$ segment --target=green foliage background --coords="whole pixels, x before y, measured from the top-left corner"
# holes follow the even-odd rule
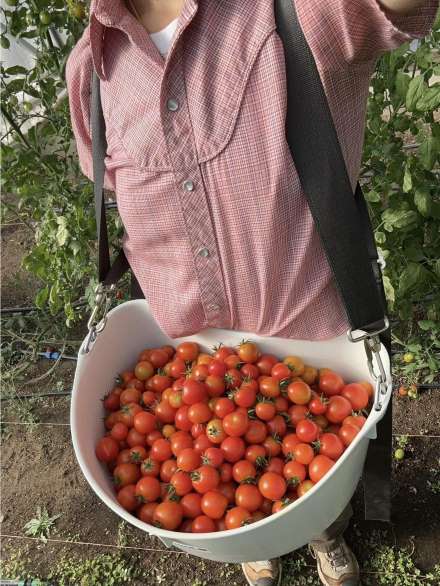
[[[65,88],[64,73],[66,59],[87,22],[87,4],[70,0],[6,0],[5,18],[9,35],[19,38],[33,38],[39,49],[34,68],[12,67],[1,71],[2,97],[2,115],[10,131],[2,141],[2,193],[14,196],[4,199],[1,215],[15,214],[35,230],[35,245],[23,261],[24,268],[37,276],[42,284],[35,301],[38,307],[45,307],[53,314],[64,310],[67,327],[72,325],[82,316],[72,305],[85,291],[90,298],[96,283],[96,241],[92,184],[81,174],[75,150],[66,97],[58,100],[57,93]],[[415,358],[402,367],[403,374],[412,380],[432,381],[440,369],[440,187],[440,82],[440,15],[432,32],[414,52],[406,44],[378,60],[375,74],[372,78],[361,180],[375,228],[376,240],[386,261],[384,276],[386,292],[395,321],[394,342]],[[115,250],[122,233],[122,226],[118,216],[109,214],[110,239]],[[55,46],[56,30],[67,34],[67,42],[61,47]],[[22,131],[23,124],[32,117],[38,117],[38,123],[27,132]],[[7,51],[8,39],[2,34],[1,45]]]

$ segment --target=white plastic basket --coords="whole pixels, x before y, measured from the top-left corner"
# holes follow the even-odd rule
[[[387,388],[380,411],[372,409],[366,423],[354,441],[323,479],[301,498],[274,515],[238,529],[216,533],[194,534],[163,530],[143,522],[122,508],[117,501],[109,473],[95,456],[95,444],[103,434],[103,408],[101,399],[114,385],[114,377],[121,371],[133,368],[139,352],[144,348],[169,344],[175,346],[183,339],[169,339],[154,320],[145,298],[122,303],[108,313],[106,325],[91,345],[88,353],[84,353],[85,339],[80,349],[74,382],[71,406],[71,430],[74,449],[80,466],[88,482],[102,501],[123,519],[149,534],[158,536],[167,546],[175,547],[202,558],[226,562],[240,562],[274,558],[303,546],[329,526],[340,514],[353,495],[361,475],[370,439],[375,439],[377,422],[384,416],[392,390],[389,355],[382,345],[381,356],[387,375]],[[205,351],[220,341],[227,345],[237,345],[244,337],[254,340],[263,352],[279,356],[296,355],[313,366],[332,368],[342,375],[346,381],[369,380],[374,384],[369,372],[363,343],[350,343],[345,335],[326,341],[314,342],[262,337],[246,332],[209,328],[184,339],[197,341]]]

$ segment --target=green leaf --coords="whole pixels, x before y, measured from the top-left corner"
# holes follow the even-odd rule
[[[388,209],[383,212],[382,217],[384,224],[384,228],[386,231],[391,232],[395,229],[405,228],[417,223],[418,217],[418,213],[412,210]]]
[[[430,320],[421,320],[417,322],[419,326],[423,331],[427,331],[434,328],[436,325],[436,323],[434,321]]]
[[[399,97],[403,100],[405,100],[408,90],[409,85],[412,78],[407,74],[403,73],[402,71],[398,71],[396,75],[395,83],[396,91]]]
[[[370,202],[377,202],[381,201],[381,198],[378,192],[374,190],[369,190],[365,195],[365,199]]]
[[[386,298],[390,305],[390,309],[392,309],[395,301],[395,290],[393,286],[389,277],[385,275],[384,277],[383,275],[383,282],[385,294]]]
[[[10,67],[5,70],[5,72],[8,76],[9,75],[26,74],[28,70],[24,67],[19,65],[15,65],[15,66]]]
[[[410,111],[414,111],[418,102],[422,96],[426,87],[427,87],[422,75],[418,75],[411,80],[409,84],[408,89],[406,96],[406,108]]]
[[[405,168],[403,183],[403,191],[406,193],[412,190],[412,178],[410,170],[408,164],[407,165],[406,163]]]
[[[42,309],[48,298],[49,292],[49,290],[47,286],[46,286],[37,293],[35,300],[35,305],[40,309]]]
[[[439,150],[439,141],[436,137],[430,136],[425,139],[420,145],[418,150],[419,150],[420,159],[424,168],[427,170],[431,170],[433,168],[436,161]]]
[[[66,227],[61,225],[60,225],[57,231],[56,238],[57,242],[59,246],[63,246],[66,242],[69,235],[69,233]]]
[[[432,209],[432,198],[430,194],[427,190],[423,189],[417,189],[414,195],[414,202],[417,208],[421,215],[425,217],[429,217],[431,213]]]
[[[421,111],[425,112],[432,111],[436,109],[440,106],[440,83],[426,89],[423,93],[419,100],[417,101],[416,108]]]
[[[403,296],[409,291],[414,288],[423,284],[429,276],[430,274],[424,266],[418,263],[410,262],[404,270],[401,275],[399,281],[399,295]]]
[[[375,234],[375,239],[378,244],[384,244],[386,240],[386,236],[384,232],[378,231]]]

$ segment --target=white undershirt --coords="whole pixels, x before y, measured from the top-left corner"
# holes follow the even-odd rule
[[[162,56],[166,57],[165,56],[171,44],[172,39],[177,26],[178,17],[172,21],[163,29],[154,33],[150,33],[150,37],[158,49]]]

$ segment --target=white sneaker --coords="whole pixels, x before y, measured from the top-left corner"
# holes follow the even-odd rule
[[[260,561],[243,563],[242,568],[247,581],[250,586],[279,586],[281,582],[282,566],[280,559],[278,558],[272,560]]]

